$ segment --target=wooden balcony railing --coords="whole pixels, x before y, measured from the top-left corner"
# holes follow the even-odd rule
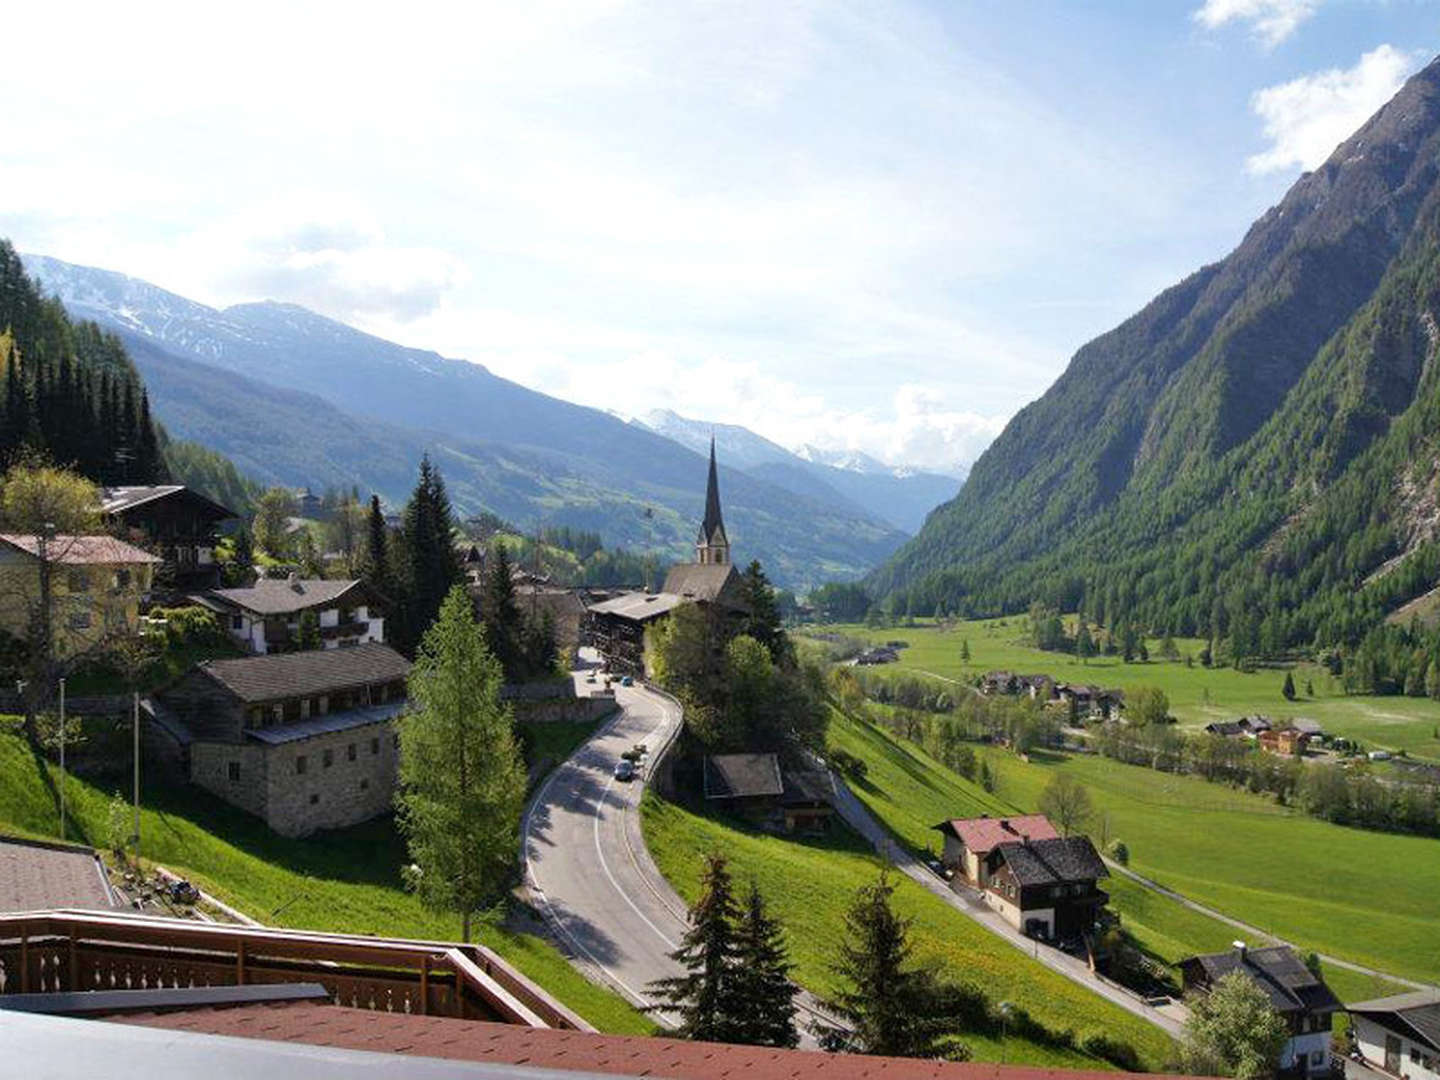
[[[0,915],[0,997],[11,994],[310,982],[322,985],[336,1005],[375,1010],[496,1021],[530,1026],[589,1030],[593,1028],[483,946],[257,928],[105,913],[66,910]]]

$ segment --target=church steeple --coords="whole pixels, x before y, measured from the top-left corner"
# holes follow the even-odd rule
[[[729,545],[723,522],[718,487],[718,473],[716,459],[715,441],[712,434],[710,453],[705,513],[696,547],[697,551],[696,561],[701,564],[728,564],[730,560]]]

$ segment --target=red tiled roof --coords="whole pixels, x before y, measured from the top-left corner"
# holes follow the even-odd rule
[[[47,541],[47,561],[67,565],[142,564],[155,564],[163,560],[129,543],[107,535],[56,535]],[[0,540],[36,558],[39,554],[39,541],[33,534],[12,534],[0,534]]]
[[[1044,815],[1025,815],[1016,817],[994,818],[987,817],[964,819],[953,819],[936,827],[951,831],[963,842],[968,850],[983,855],[1001,844],[1027,838],[1033,840],[1058,838],[1059,834]]]
[[[160,1028],[434,1058],[681,1080],[1017,1080],[1117,1080],[1128,1074],[1107,1071],[1065,1070],[839,1054],[685,1041],[673,1038],[611,1035],[355,1009],[303,1001],[160,1013],[117,1015],[111,1021]]]
[[[111,909],[115,904],[103,871],[93,850],[87,848],[0,837],[0,912],[20,912],[62,908]]]

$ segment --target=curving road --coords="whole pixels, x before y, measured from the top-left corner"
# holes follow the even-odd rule
[[[623,751],[644,742],[653,756],[679,730],[681,709],[660,694],[638,686],[615,688],[621,712],[550,775],[534,797],[521,824],[527,883],[535,903],[580,966],[587,968],[642,1009],[651,1005],[646,984],[657,978],[679,974],[681,968],[667,955],[677,947],[686,927],[686,907],[657,871],[643,843],[638,807],[647,775],[627,783],[613,779],[613,769]],[[657,1020],[672,1027],[673,1018],[659,1013]],[[578,684],[582,694],[589,688],[583,681]]]

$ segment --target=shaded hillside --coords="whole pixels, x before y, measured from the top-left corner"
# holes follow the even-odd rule
[[[442,468],[453,499],[463,514],[488,510],[523,527],[566,526],[600,533],[607,546],[660,551],[675,559],[689,555],[703,506],[705,458],[667,439],[603,413],[528,390],[476,365],[393,344],[289,304],[246,304],[219,311],[119,274],[27,255],[27,264],[70,308],[116,331],[127,344],[151,387],[157,414],[179,436],[221,449],[248,473],[268,483],[372,489],[396,503],[409,494],[420,453],[428,449]],[[727,525],[739,559],[760,558],[778,583],[800,588],[825,578],[859,576],[886,558],[905,538],[899,530],[840,496],[822,491],[797,492],[721,464]]]
[[[1016,417],[976,465],[960,495],[934,514],[924,530],[873,578],[878,587],[911,600],[911,607],[992,612],[1020,609],[1034,600],[1178,632],[1238,638],[1247,655],[1299,644],[1352,641],[1387,610],[1435,585],[1434,508],[1440,392],[1433,373],[1440,257],[1440,69],[1437,62],[1411,80],[1394,99],[1252,227],[1236,251],[1164,293],[1136,316],[1081,349],[1053,388]]]

